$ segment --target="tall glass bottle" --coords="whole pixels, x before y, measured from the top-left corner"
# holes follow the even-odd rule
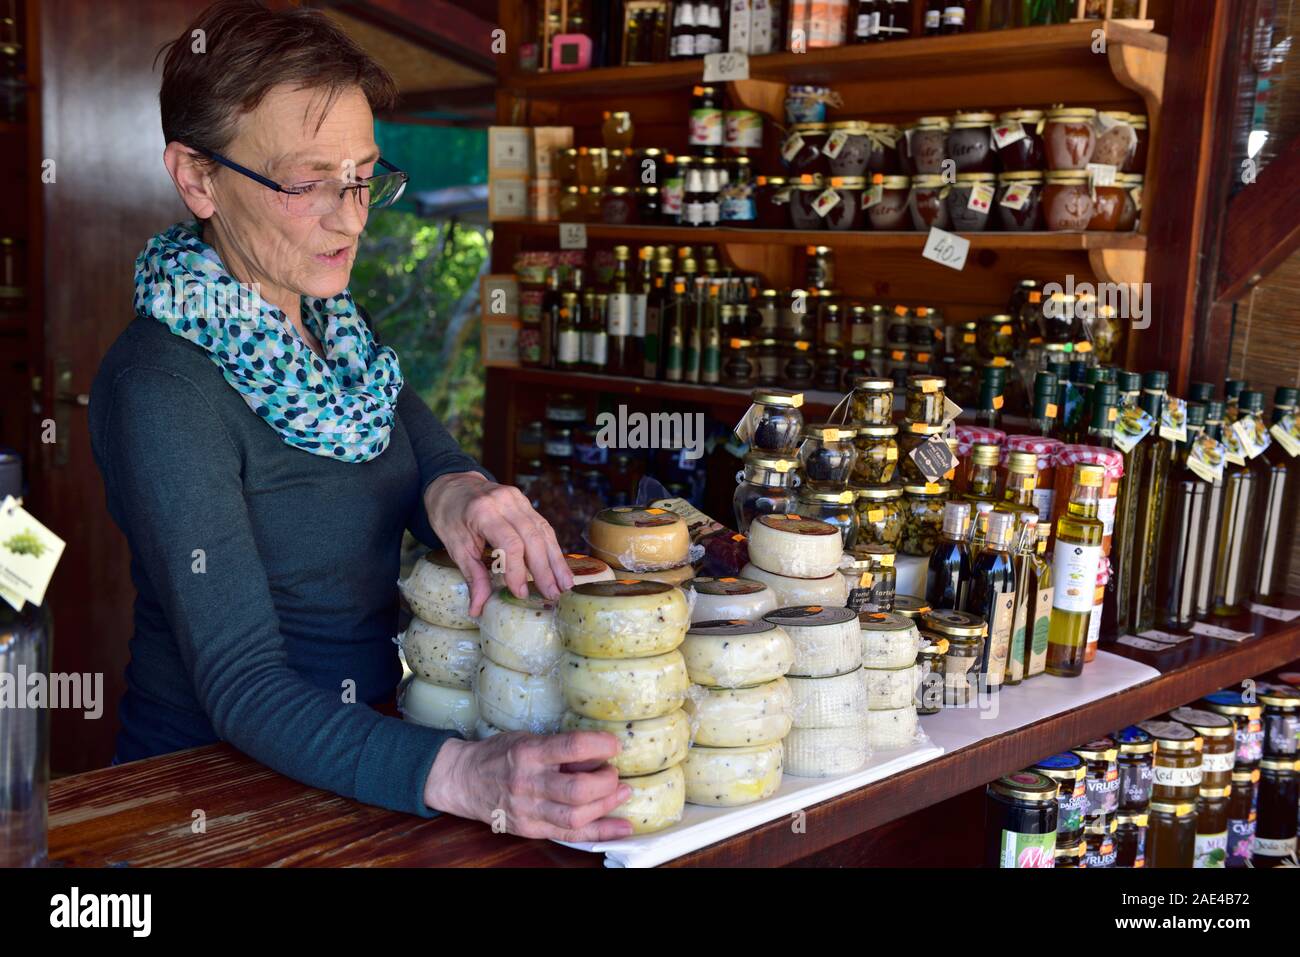
[[[707,296],[707,280],[697,275],[697,262],[692,258],[687,258],[682,265],[685,289],[685,305],[683,331],[683,340],[682,381],[695,383],[699,382],[702,324],[704,308],[704,301]]]
[[[1103,523],[1097,518],[1098,502],[1105,474],[1103,466],[1080,464],[1075,467],[1072,489],[1067,510],[1058,520],[1052,574],[1053,586],[1053,605],[1049,628],[1047,656],[1045,670],[1050,674],[1071,678],[1081,674],[1085,660],[1089,627],[1102,549]]]
[[[970,525],[969,538],[969,546],[972,562],[978,557],[980,551],[983,547],[987,537],[988,518],[994,508],[994,503],[990,501],[979,501],[974,503],[975,509]]]
[[[975,425],[995,429],[1000,429],[1003,403],[1003,392],[1005,384],[1005,367],[987,365],[983,367],[979,392],[979,398],[975,414]]]
[[[1214,611],[1214,582],[1222,512],[1224,484],[1222,473],[1218,479],[1207,482],[1206,502],[1203,519],[1203,529],[1199,539],[1200,549],[1195,565],[1194,598],[1193,603],[1195,620],[1206,620]],[[1214,400],[1206,403],[1206,417],[1204,433],[1207,437],[1222,442],[1224,402]]]
[[[684,277],[680,275],[674,278],[671,296],[666,305],[666,310],[662,318],[662,353],[661,366],[663,378],[668,381],[683,382],[687,329],[689,318],[689,308],[688,287]]]
[[[1203,548],[1201,539],[1205,531],[1205,515],[1210,485],[1188,466],[1189,453],[1198,440],[1205,423],[1206,406],[1189,403],[1186,415],[1187,440],[1178,443],[1167,492],[1168,502],[1161,538],[1161,549],[1158,569],[1157,620],[1163,629],[1185,630],[1191,626],[1195,615],[1196,568]]]
[[[1037,372],[1034,383],[1034,397],[1031,420],[1031,432],[1042,437],[1056,437],[1054,433],[1058,411],[1056,400],[1058,381],[1053,372]]]
[[[1269,447],[1251,463],[1257,475],[1259,501],[1253,535],[1258,566],[1252,599],[1267,604],[1285,593],[1291,546],[1291,533],[1294,527],[1296,512],[1296,468],[1282,441],[1274,435]],[[1279,387],[1275,394],[1272,422],[1275,427],[1286,416],[1294,413],[1299,393],[1295,388]]]
[[[997,503],[997,467],[999,463],[1001,451],[998,445],[986,443],[976,443],[971,449],[970,470],[967,482],[967,489],[963,495],[965,499],[973,503],[984,501]]]
[[[1159,425],[1168,379],[1167,372],[1156,371],[1143,374],[1141,407],[1153,417],[1150,451],[1138,476],[1138,500],[1134,552],[1134,572],[1130,597],[1131,616],[1128,630],[1139,634],[1155,626],[1156,582],[1159,541],[1166,501],[1165,495],[1173,443],[1159,435]]]
[[[968,503],[949,501],[944,507],[941,538],[931,553],[928,564],[925,595],[926,603],[933,609],[967,611],[968,594],[972,578],[972,563],[967,538],[967,526],[971,507]]]
[[[707,298],[702,307],[701,318],[702,323],[700,333],[701,349],[699,381],[703,384],[719,384],[721,372],[722,340],[720,308],[720,296],[724,282],[718,278],[707,281]]]
[[[646,298],[643,373],[645,378],[653,380],[664,376],[665,370],[663,363],[666,338],[667,320],[672,297],[672,260],[670,256],[657,258],[654,285]]]
[[[1040,522],[1036,528],[1036,546],[1028,568],[1029,573],[1028,582],[1024,587],[1028,595],[1027,629],[1024,656],[1024,670],[1026,679],[1044,673],[1048,648],[1053,596],[1052,563],[1045,554],[1052,529],[1048,523]]]
[[[606,308],[607,354],[606,369],[610,375],[621,376],[635,374],[632,368],[636,360],[632,353],[634,315],[632,279],[630,268],[630,248],[620,244],[614,248],[615,262],[614,272],[609,285]]]
[[[1231,461],[1225,466],[1222,510],[1216,556],[1214,586],[1214,615],[1231,616],[1240,612],[1242,603],[1248,598],[1253,582],[1246,569],[1257,559],[1250,549],[1250,534],[1258,490],[1258,476],[1249,460]],[[1245,390],[1238,395],[1239,418],[1244,414],[1261,415],[1263,410],[1263,392]]]
[[[1128,630],[1132,617],[1130,600],[1135,569],[1135,548],[1139,479],[1147,454],[1153,442],[1150,433],[1131,447],[1122,439],[1112,441],[1123,457],[1123,470],[1115,512],[1110,557],[1110,575],[1102,614],[1101,634],[1113,638]],[[1138,420],[1142,407],[1139,400],[1141,395],[1141,375],[1121,369],[1116,375],[1119,403],[1117,423],[1130,426]]]
[[[633,376],[642,376],[647,353],[645,346],[647,331],[647,314],[650,298],[656,286],[655,274],[654,247],[645,245],[638,250],[638,271],[632,291],[631,333],[625,359],[627,374]]]
[[[543,295],[541,310],[542,331],[541,336],[541,366],[548,368],[557,368],[558,327],[563,300],[560,271],[559,267],[550,267],[547,277],[547,288]]]
[[[968,602],[968,612],[982,617],[988,625],[988,634],[979,673],[989,693],[997,693],[1005,681],[1014,617],[1016,581],[1010,550],[1014,519],[1011,514],[990,511],[988,515],[986,539],[972,570],[972,581]]]
[[[1036,508],[1031,512],[1013,512],[1014,526],[1010,551],[1017,588],[1013,605],[1013,620],[1005,684],[1016,685],[1028,677],[1026,657],[1026,651],[1031,641],[1029,630],[1032,624],[1030,616],[1032,565],[1037,543],[1038,514]]]
[[[581,308],[578,292],[567,291],[562,294],[562,303],[557,322],[556,347],[556,369],[576,371],[580,368],[582,359]]]

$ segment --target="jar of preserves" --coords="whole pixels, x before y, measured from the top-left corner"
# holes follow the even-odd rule
[[[1096,185],[1093,189],[1093,213],[1087,228],[1094,231],[1118,231],[1123,208],[1128,198],[1127,189],[1117,181],[1112,185]]]
[[[1243,701],[1241,693],[1233,690],[1224,690],[1210,694],[1201,703],[1209,710],[1232,719],[1235,727],[1236,759],[1235,769],[1243,770],[1255,767],[1263,755],[1262,705]]]
[[[604,188],[599,186],[580,187],[581,201],[581,221],[592,223],[600,222],[603,205]]]
[[[996,175],[991,173],[958,173],[956,179],[956,184],[952,186],[945,199],[948,215],[953,229],[960,232],[983,232],[987,227],[988,221],[996,196]]]
[[[1120,211],[1116,229],[1121,232],[1131,232],[1138,228],[1140,217],[1143,186],[1143,176],[1136,174],[1117,174],[1115,182],[1124,188],[1124,196]]]
[[[1036,171],[1004,172],[998,176],[999,191],[997,196],[998,224],[1003,231],[1041,231],[1044,226],[1041,203],[1044,174]]]
[[[752,406],[746,419],[753,424],[748,440],[753,449],[783,456],[793,456],[797,450],[804,427],[804,421],[800,408],[804,401],[801,393],[777,389],[758,389],[751,393]]]
[[[945,427],[941,425],[926,425],[919,423],[914,423],[899,434],[898,445],[899,470],[903,481],[914,484],[923,484],[929,480],[920,470],[911,453],[928,439],[943,433]]]
[[[904,129],[903,136],[898,142],[900,161],[906,175],[942,174],[949,120],[942,116],[920,117],[915,124]]]
[[[950,221],[945,200],[949,190],[948,186],[941,175],[919,174],[911,178],[908,208],[913,228],[918,231],[927,231],[932,227],[946,230],[950,228]]]
[[[857,451],[852,477],[853,481],[865,485],[881,486],[893,481],[898,466],[899,450],[897,440],[898,426],[891,425],[857,425],[855,443]]]
[[[1297,852],[1297,811],[1300,794],[1296,762],[1292,758],[1265,757],[1259,763],[1260,780],[1258,788],[1256,829],[1254,838],[1252,864],[1256,867],[1273,867],[1282,865],[1286,859],[1295,857]]]
[[[900,131],[896,126],[886,123],[868,123],[867,128],[867,135],[869,146],[867,169],[868,174],[880,173],[888,175],[904,173],[898,150]]]
[[[1233,770],[1231,792],[1229,797],[1227,867],[1245,867],[1252,859],[1254,838],[1257,822],[1257,796],[1260,773],[1258,768],[1244,770]]]
[[[1050,231],[1082,232],[1086,231],[1094,213],[1093,195],[1088,174],[1084,172],[1066,171],[1050,171],[1045,174],[1045,182],[1041,200],[1045,226]]]
[[[903,519],[902,488],[897,486],[869,487],[852,481],[850,487],[854,494],[855,509],[858,513],[858,535],[856,544],[860,547],[867,545],[879,545],[896,551],[902,536]]]
[[[613,186],[607,188],[602,195],[600,221],[609,225],[629,225],[637,223],[637,199],[633,190],[623,186]]]
[[[1226,864],[1228,837],[1228,809],[1231,785],[1220,788],[1200,788],[1196,804],[1197,828],[1193,868],[1224,868]]]
[[[1117,866],[1117,851],[1115,836],[1118,822],[1115,816],[1099,816],[1089,820],[1085,827],[1086,850],[1083,867],[1090,869],[1113,868]]]
[[[633,187],[637,185],[639,169],[635,165],[633,151],[629,148],[608,148],[607,153],[607,163],[608,169],[606,186],[620,186]]]
[[[1130,122],[1131,114],[1126,111],[1102,110],[1096,114],[1096,140],[1091,163],[1113,167],[1117,171],[1121,170],[1136,148],[1136,134]]]
[[[780,345],[777,339],[768,337],[758,340],[755,352],[757,371],[757,382],[759,386],[775,386],[779,384],[782,368],[782,361]]]
[[[661,223],[663,219],[660,195],[660,189],[655,186],[642,186],[635,189],[638,221],[644,225],[656,225]]]
[[[1087,817],[1115,814],[1119,807],[1118,746],[1111,737],[1102,737],[1072,750],[1086,763]]]
[[[861,178],[866,175],[870,146],[867,135],[867,125],[864,121],[848,120],[829,124],[829,134],[823,149],[828,159],[829,172],[831,176]]]
[[[1153,868],[1192,868],[1195,856],[1196,822],[1196,805],[1191,802],[1153,801],[1149,807],[1146,855],[1146,866]]]
[[[1073,845],[1064,845],[1060,843],[1058,831],[1058,841],[1055,853],[1055,861],[1054,868],[1059,869],[1073,869],[1082,868],[1086,850],[1086,842],[1082,840]]]
[[[796,491],[795,482],[797,461],[792,458],[751,451],[745,457],[743,469],[737,476],[738,485],[733,496],[733,507],[737,530],[742,534],[747,533],[750,525],[756,517],[767,514],[786,514],[795,511]]]
[[[1057,824],[1057,782],[1031,771],[1020,771],[1001,777],[986,787],[985,842],[985,866],[1003,868],[1050,868],[1054,866]]]
[[[1203,740],[1201,756],[1201,787],[1215,789],[1231,786],[1235,762],[1234,724],[1229,718],[1209,711],[1187,707],[1182,707],[1170,712],[1169,718],[1194,730]]]
[[[828,137],[828,125],[823,122],[794,124],[781,144],[781,153],[784,165],[794,175],[809,174],[824,176],[831,175],[829,159],[824,150]]]
[[[948,499],[950,488],[948,482],[925,482],[904,486],[903,534],[898,550],[906,554],[927,558],[941,538],[943,506]]]
[[[909,213],[910,180],[907,176],[872,174],[872,187],[862,199],[872,229],[879,231],[902,230],[908,228]]]
[[[944,656],[944,706],[967,706],[977,696],[979,671],[987,629],[984,619],[977,615],[955,610],[932,610],[919,599],[913,598],[911,603],[925,609],[919,616],[923,638],[933,642],[947,641],[947,647]],[[895,604],[895,613],[902,613],[903,596],[897,596]]]
[[[1153,799],[1174,803],[1195,800],[1201,784],[1201,761],[1202,739],[1190,728],[1175,721],[1143,721],[1139,726],[1151,735],[1156,745],[1153,768]]]
[[[790,223],[790,205],[792,190],[789,180],[783,176],[757,176],[756,181],[756,227],[766,229],[786,229]]]
[[[849,177],[833,176],[830,180],[828,190],[820,197],[819,208],[824,210],[825,228],[835,231],[856,231],[862,228],[862,204],[866,181],[860,177]]]
[[[1071,107],[1050,110],[1046,113],[1043,136],[1047,169],[1057,171],[1064,170],[1083,171],[1092,160],[1096,142],[1095,124],[1097,111],[1091,108]]]
[[[584,199],[586,188],[574,185],[563,188],[557,206],[557,214],[561,222],[582,222],[584,217]]]
[[[826,423],[820,423],[806,426],[798,454],[804,480],[807,485],[820,490],[828,489],[843,490],[852,474],[857,456],[855,445],[856,427]]]
[[[1263,755],[1276,758],[1296,757],[1300,743],[1300,691],[1280,685],[1263,687],[1257,694],[1258,701],[1263,707],[1262,723],[1263,731]]]
[[[1148,126],[1148,120],[1145,115],[1135,114],[1129,114],[1129,124],[1135,135],[1135,145],[1132,153],[1122,166],[1120,172],[1127,174],[1145,174],[1147,162]]]
[[[818,211],[817,200],[825,190],[825,184],[820,176],[812,174],[802,174],[793,187],[788,208],[790,214],[788,228],[800,230],[819,230],[825,228],[825,221],[822,214]]]
[[[574,148],[556,150],[553,162],[553,167],[556,177],[563,188],[579,185],[577,169],[578,149]]]
[[[728,346],[722,366],[722,385],[734,388],[749,388],[757,383],[757,358],[754,351],[755,345],[754,340],[742,338],[733,338],[728,341]]]
[[[576,163],[578,182],[579,186],[605,186],[608,172],[606,151],[602,148],[579,147]]]
[[[1119,812],[1115,818],[1117,825],[1115,834],[1116,856],[1115,867],[1120,868],[1145,868],[1145,849],[1148,824],[1148,815],[1145,809],[1140,812]]]
[[[925,636],[923,646],[918,653],[916,665],[918,676],[915,704],[918,715],[938,714],[942,709],[944,697],[944,663],[948,646],[947,640]]]
[[[801,517],[819,520],[839,529],[843,550],[849,550],[855,545],[858,532],[858,517],[854,507],[855,492],[847,489],[835,490],[802,487],[798,490],[796,511]]]
[[[1045,119],[1043,111],[1022,109],[1000,113],[993,131],[994,143],[1002,169],[1008,171],[1034,171],[1044,169],[1045,153],[1042,135]]]
[[[1115,739],[1118,746],[1117,764],[1119,776],[1118,811],[1135,813],[1145,811],[1152,795],[1154,753],[1155,745],[1150,735],[1140,727],[1130,726],[1117,733]]]
[[[1011,316],[1006,314],[996,314],[981,317],[977,327],[977,357],[984,362],[991,362],[998,359],[1009,360],[1014,354],[1016,342],[1015,325]]]
[[[971,112],[954,114],[947,132],[945,147],[946,157],[952,160],[958,173],[995,173],[997,157],[994,145],[992,129],[995,117],[992,113]]]
[[[787,341],[812,340],[816,333],[815,323],[816,305],[808,290],[794,288],[783,298],[778,313],[777,338]]]
[[[886,545],[856,543],[849,551],[841,563],[840,570],[845,577],[849,598],[846,605],[859,613],[875,614],[893,612],[896,584],[895,551]]]
[[[907,381],[906,407],[905,416],[908,422],[914,424],[920,423],[931,426],[943,424],[945,419],[945,396],[946,380],[939,376],[919,374],[910,376]]]
[[[831,90],[825,86],[792,85],[787,88],[784,104],[786,122],[790,124],[809,123],[820,123],[826,121],[827,104],[833,97]]]
[[[812,387],[815,368],[812,361],[811,341],[803,338],[784,344],[781,350],[781,372],[777,383],[784,389],[801,391]]]
[[[1062,752],[1036,764],[1030,769],[1056,781],[1058,786],[1058,813],[1057,846],[1073,846],[1083,840],[1086,803],[1085,772],[1084,760],[1072,752]]]

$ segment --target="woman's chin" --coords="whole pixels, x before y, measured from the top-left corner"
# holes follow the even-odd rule
[[[327,298],[337,295],[346,289],[350,280],[351,262],[342,266],[325,269],[317,269],[308,279],[304,286],[303,295],[319,298]]]

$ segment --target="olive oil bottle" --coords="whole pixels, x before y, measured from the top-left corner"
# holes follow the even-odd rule
[[[1119,403],[1116,428],[1112,433],[1112,443],[1123,455],[1123,475],[1120,482],[1115,512],[1110,556],[1110,574],[1101,621],[1101,635],[1115,637],[1128,630],[1131,620],[1130,594],[1134,573],[1139,477],[1148,452],[1153,442],[1149,433],[1132,443],[1133,430],[1140,418],[1141,375],[1121,369],[1116,375]]]
[[[656,262],[656,271],[652,287],[647,294],[644,321],[643,361],[642,374],[646,379],[655,380],[664,375],[664,359],[663,348],[666,338],[668,317],[673,289],[671,278],[673,264],[670,256],[659,258]]]
[[[1005,684],[1016,685],[1028,677],[1026,651],[1030,643],[1029,630],[1032,623],[1030,617],[1030,591],[1031,569],[1037,543],[1038,514],[1035,509],[1032,513],[1021,512],[1013,513],[1015,525],[1012,540],[1011,557],[1017,586],[1013,606],[1013,618]]]
[[[1102,550],[1103,524],[1097,517],[1099,497],[1105,475],[1104,468],[1098,465],[1080,464],[1075,467],[1072,489],[1067,510],[1058,520],[1052,573],[1053,599],[1045,670],[1050,674],[1072,678],[1081,674],[1085,659],[1089,626]]]
[[[1231,616],[1239,613],[1253,583],[1253,576],[1247,575],[1247,566],[1258,559],[1249,546],[1249,537],[1257,494],[1258,477],[1248,460],[1240,464],[1230,461],[1225,468],[1222,511],[1216,556],[1214,584],[1214,615]],[[1246,390],[1240,393],[1238,398],[1239,414],[1260,415],[1264,409],[1262,392]]]
[[[982,502],[997,502],[997,472],[1001,451],[999,445],[978,443],[971,448],[971,464],[967,482],[967,489],[963,495],[965,499],[973,503]]]
[[[1161,550],[1158,570],[1157,619],[1162,628],[1179,630],[1188,629],[1194,620],[1196,568],[1202,549],[1201,539],[1205,530],[1205,513],[1210,485],[1187,466],[1189,453],[1200,437],[1207,411],[1204,405],[1188,404],[1186,417],[1187,439],[1177,445],[1174,467],[1168,486],[1168,506],[1161,535]]]
[[[1193,616],[1197,620],[1205,620],[1213,614],[1214,600],[1214,582],[1223,503],[1224,482],[1221,473],[1218,479],[1207,482],[1206,501],[1203,511],[1203,528],[1200,536],[1194,574]],[[1215,400],[1206,403],[1206,418],[1204,433],[1207,437],[1222,442],[1224,402]]]
[[[1046,551],[1052,530],[1049,524],[1041,522],[1036,526],[1036,544],[1033,556],[1028,566],[1029,574],[1028,582],[1024,587],[1028,597],[1027,628],[1024,655],[1025,678],[1031,678],[1044,672],[1047,656],[1053,597],[1052,562],[1047,558]]]
[[[1055,401],[1058,388],[1058,379],[1052,372],[1037,372],[1034,382],[1034,397],[1031,420],[1031,433],[1043,437],[1054,437],[1054,432],[1058,409]]]
[[[972,577],[972,561],[967,540],[967,528],[971,507],[968,503],[949,501],[944,507],[941,538],[930,555],[927,570],[925,598],[928,605],[933,609],[965,611]]]
[[[1173,444],[1158,433],[1168,379],[1167,372],[1156,371],[1143,374],[1141,407],[1153,417],[1151,446],[1138,478],[1137,524],[1135,528],[1133,574],[1130,601],[1131,614],[1128,631],[1139,634],[1155,626],[1157,564],[1159,552],[1159,539],[1165,509],[1169,467]]]
[[[1276,434],[1278,424],[1288,415],[1294,414],[1299,392],[1296,388],[1280,387],[1276,390],[1272,418],[1275,433],[1269,447],[1251,463],[1257,474],[1259,503],[1253,536],[1258,563],[1252,598],[1257,602],[1268,603],[1285,593],[1291,542],[1283,534],[1292,527],[1296,513],[1296,465],[1292,463],[1292,457]]]
[[[998,693],[1005,680],[1013,626],[1016,589],[1015,571],[1010,553],[1014,518],[1010,513],[989,512],[987,518],[987,537],[973,568],[968,611],[983,618],[989,627],[979,673],[988,693]]]

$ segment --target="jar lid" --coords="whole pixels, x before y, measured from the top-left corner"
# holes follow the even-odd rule
[[[824,122],[803,122],[794,124],[793,123],[792,130],[798,133],[824,133],[828,128],[828,124]]]
[[[893,613],[911,619],[916,619],[931,611],[931,607],[924,599],[917,596],[901,594],[896,594]]]
[[[1115,178],[1116,184],[1127,188],[1142,187],[1144,180],[1144,175],[1135,173],[1116,173]]]
[[[788,181],[787,177],[783,176],[767,176],[761,175],[756,178],[756,183],[761,186],[766,186],[783,187],[787,185]]]
[[[884,122],[868,122],[866,125],[869,130],[879,132],[890,132],[897,134],[899,128],[895,124]]]
[[[918,118],[911,128],[914,129],[939,129],[946,130],[949,125],[949,120],[947,116],[923,116]]]
[[[571,185],[566,187],[565,188],[565,192],[568,193],[577,194],[586,190],[576,185]]]
[[[895,389],[894,379],[867,376],[858,376],[853,379],[852,387],[855,391],[880,392],[891,392]]]
[[[752,451],[747,453],[744,459],[745,466],[765,469],[781,473],[793,472],[798,464],[797,460],[778,455],[774,455],[764,452]]]
[[[855,493],[849,489],[839,490],[821,490],[806,486],[800,488],[797,496],[800,502],[823,504],[832,504],[849,505],[854,501]]]
[[[898,486],[866,487],[854,485],[852,489],[856,498],[871,500],[882,500],[900,498],[903,492],[902,488]]]
[[[974,464],[983,465],[996,465],[1000,463],[1001,451],[999,445],[986,443],[976,443],[971,449],[971,460]]]
[[[891,437],[896,435],[900,428],[894,424],[886,425],[866,425],[858,427],[858,435],[874,437]]]
[[[830,180],[830,185],[835,188],[852,189],[865,189],[866,181],[865,177],[859,177],[853,176],[847,177],[833,176]]]
[[[758,389],[751,393],[752,403],[773,406],[798,408],[802,406],[804,399],[803,393],[777,389]]]
[[[852,555],[859,560],[865,560],[874,565],[887,566],[892,566],[897,554],[895,549],[890,546],[882,544],[870,543],[862,545],[856,545],[852,551]]]
[[[1114,761],[1117,757],[1118,751],[1116,743],[1111,737],[1102,737],[1078,747],[1071,749],[1086,760],[1097,760]]]
[[[755,580],[735,577],[723,577],[719,578],[704,576],[700,576],[689,580],[682,585],[683,589],[693,590],[700,594],[724,596],[731,596],[756,594],[768,590],[768,586]]]
[[[910,186],[910,177],[903,175],[887,175],[879,173],[875,173],[870,178],[873,185],[879,185],[883,187],[881,188],[894,190],[901,189],[908,189]]]
[[[1087,834],[1102,835],[1113,834],[1118,826],[1118,822],[1115,816],[1108,817],[1103,814],[1088,819],[1085,824],[1085,831]]]
[[[1148,720],[1139,723],[1139,727],[1148,732],[1156,741],[1157,753],[1167,751],[1199,751],[1202,746],[1202,740],[1190,727],[1174,721]]]
[[[1067,751],[1052,756],[1033,765],[1031,769],[1055,779],[1073,781],[1082,780],[1086,775],[1086,767],[1082,758],[1072,752]]]
[[[1298,770],[1297,765],[1297,760],[1293,758],[1285,758],[1273,756],[1264,756],[1259,762],[1259,768],[1263,770],[1296,772]]]
[[[983,637],[987,630],[986,621],[980,616],[966,612],[948,609],[933,609],[923,615],[922,623],[929,630],[949,637]]]
[[[1205,737],[1224,737],[1233,735],[1235,730],[1234,723],[1228,718],[1214,712],[1188,707],[1181,707],[1171,711],[1168,715],[1170,719],[1186,725]]]
[[[920,423],[910,423],[909,434],[928,436],[936,435],[944,431],[945,426],[941,425],[923,425]]]
[[[802,174],[799,178],[795,188],[802,190],[821,190],[825,188],[823,177],[819,174]]]
[[[1087,185],[1090,180],[1088,172],[1080,170],[1054,170],[1045,172],[1045,180],[1047,184],[1068,185]]]
[[[1019,771],[1001,777],[988,785],[988,791],[992,794],[997,794],[1019,800],[1035,803],[1043,803],[1056,800],[1058,791],[1056,782],[1042,775],[1032,771]]]
[[[909,495],[925,497],[936,496],[946,496],[949,492],[949,483],[945,482],[927,482],[922,484],[909,484],[904,486],[904,491]]]
[[[908,389],[922,392],[927,394],[940,391],[946,388],[946,381],[943,377],[920,374],[907,377],[907,385]]]
[[[1124,728],[1112,736],[1118,744],[1120,753],[1148,753],[1155,748],[1150,734],[1138,726],[1133,725]]]
[[[1294,710],[1300,707],[1300,691],[1287,687],[1273,685],[1260,688],[1257,693],[1257,699],[1261,704],[1286,710]]]
[[[1038,469],[1038,455],[1031,451],[1018,451],[1011,451],[1008,455],[1007,467],[1008,471],[1023,475],[1037,475]]]
[[[1008,171],[998,174],[998,183],[1005,183],[1024,182],[1035,183],[1039,183],[1043,182],[1044,176],[1043,172],[1034,170],[1027,170],[1023,171]]]
[[[621,186],[615,186],[611,187],[608,187],[607,192],[612,195],[623,195],[630,192],[629,188]]]
[[[655,186],[644,186],[638,188],[638,192],[644,195],[656,195],[660,192],[659,187]]]
[[[1086,841],[1081,841],[1073,846],[1058,846],[1055,851],[1055,858],[1060,859],[1083,858],[1086,853]]]
[[[829,123],[829,129],[834,130],[842,130],[848,132],[860,132],[865,133],[868,128],[868,124],[864,121],[860,120],[843,120]]]
[[[821,423],[804,426],[803,438],[814,439],[825,442],[834,442],[855,437],[859,431],[857,427],[830,423]]]
[[[1046,118],[1049,122],[1055,119],[1094,119],[1097,115],[1097,109],[1086,107],[1059,107],[1046,111]]]
[[[1170,814],[1179,817],[1184,817],[1195,813],[1195,804],[1191,803],[1177,803],[1158,801],[1152,800],[1149,805],[1149,811]]]
[[[1147,827],[1148,823],[1148,814],[1145,812],[1121,811],[1115,815],[1117,822],[1122,825],[1131,824],[1141,828]]]
[[[993,123],[996,119],[995,114],[987,112],[958,112],[951,117],[951,128],[969,128]]]
[[[1036,122],[1044,117],[1044,111],[1033,109],[1017,109],[1015,110],[1005,111],[998,114],[998,120],[1007,120],[1029,122]]]
[[[911,177],[911,188],[917,188],[930,189],[941,188],[947,185],[942,174],[917,174]]]
[[[767,633],[775,630],[776,625],[765,619],[734,619],[732,620],[711,620],[692,623],[687,630],[688,636],[711,637],[736,637]]]
[[[966,183],[993,182],[997,181],[997,175],[992,173],[966,172],[957,174],[956,179],[958,184]]]
[[[1143,130],[1147,129],[1148,123],[1148,119],[1146,115],[1140,114],[1134,114],[1130,113],[1128,120],[1131,126],[1136,130]]]
[[[864,631],[879,632],[894,632],[916,630],[913,622],[907,615],[896,610],[895,612],[867,612],[859,615],[860,630]]]
[[[1248,704],[1242,701],[1240,692],[1229,690],[1221,690],[1205,697],[1203,701],[1213,710],[1221,714],[1259,718],[1262,714],[1262,706],[1255,703]]]
[[[1230,785],[1219,788],[1213,788],[1201,787],[1197,790],[1200,798],[1226,798],[1231,795],[1232,789]]]
[[[1234,769],[1232,773],[1232,781],[1236,783],[1258,783],[1260,776],[1258,767],[1249,769]]]

